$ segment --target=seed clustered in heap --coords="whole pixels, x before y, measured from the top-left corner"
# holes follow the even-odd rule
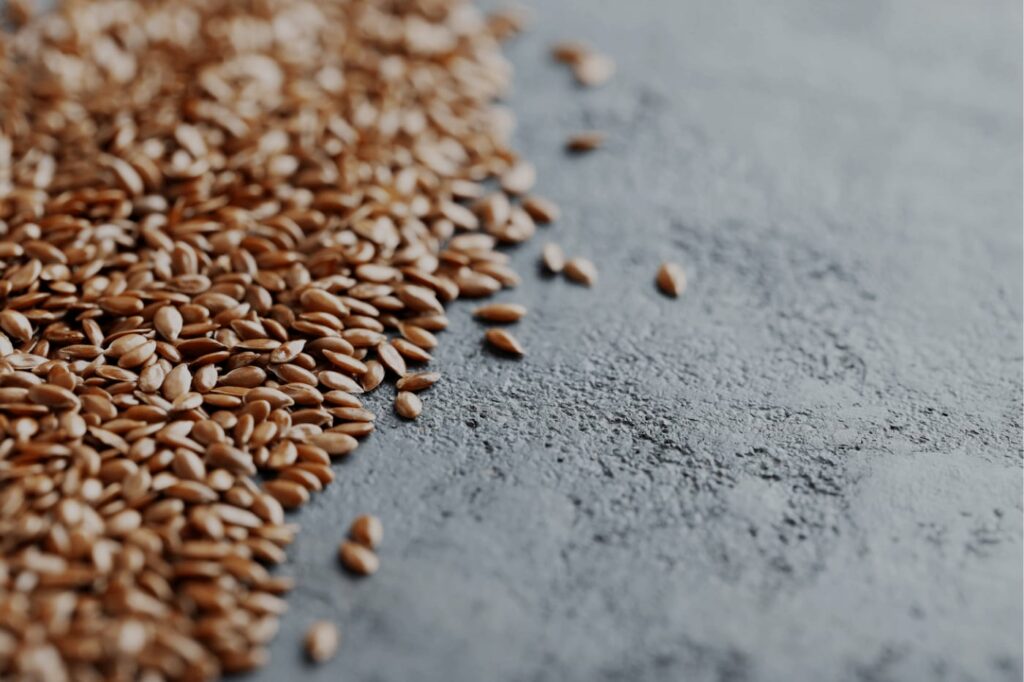
[[[531,194],[536,171],[507,146],[513,117],[496,103],[511,78],[499,44],[520,29],[520,15],[508,12],[485,16],[463,0],[307,2],[300,0],[69,0],[58,10],[33,18],[24,2],[10,4],[17,30],[0,37],[0,511],[0,680],[205,680],[263,665],[292,581],[270,573],[298,531],[284,516],[333,480],[332,461],[352,452],[375,425],[359,396],[390,380],[396,384],[396,413],[413,420],[424,410],[420,395],[442,377],[425,367],[447,323],[445,305],[458,298],[484,298],[520,281],[497,246],[523,242],[560,213],[553,201]],[[381,522],[363,515],[339,549],[339,561],[355,574],[377,571]],[[597,280],[594,265],[550,245],[544,249],[544,266],[589,286]],[[307,655],[316,662],[332,657],[340,639],[332,623],[317,621],[306,636]],[[571,59],[580,82],[598,84],[612,74],[606,58],[579,51]],[[476,310],[478,319],[495,325],[517,322],[527,311],[517,304],[491,304]],[[486,341],[508,355],[526,352],[504,327],[491,327]],[[677,272],[659,274],[659,287],[681,291]]]
[[[290,579],[270,575],[297,531],[284,516],[333,479],[332,460],[350,453],[375,427],[359,396],[390,378],[399,382],[399,414],[414,419],[423,408],[417,394],[440,379],[436,372],[412,370],[429,362],[450,300],[491,295],[519,281],[496,245],[523,242],[535,233],[535,220],[522,204],[536,173],[506,144],[513,120],[495,101],[508,85],[510,72],[499,43],[518,29],[515,14],[484,15],[458,0],[325,3],[277,0],[160,2],[70,2],[0,38],[0,499],[0,676],[4,680],[208,679],[261,665],[278,625]],[[354,539],[346,545],[347,564],[365,573],[376,567],[372,548]],[[336,645],[328,627],[320,625],[311,638],[311,657],[322,660]],[[529,199],[533,214],[556,211],[550,201]]]

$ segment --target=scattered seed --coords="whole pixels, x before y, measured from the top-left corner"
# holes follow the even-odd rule
[[[505,330],[500,328],[490,328],[485,333],[485,337],[487,342],[499,350],[511,354],[522,356],[525,352],[518,340]]]
[[[685,291],[687,282],[684,270],[679,265],[669,262],[665,262],[660,267],[656,276],[656,283],[663,293],[669,296],[676,297],[680,296]]]
[[[595,283],[597,278],[597,271],[595,266],[590,260],[581,257],[577,257],[569,260],[565,263],[564,270],[566,277],[572,281],[589,287]]]
[[[527,308],[519,304],[503,303],[494,303],[478,307],[473,314],[478,318],[485,321],[503,323],[516,322],[527,314]]]
[[[560,216],[560,208],[551,200],[538,195],[530,195],[523,198],[521,204],[523,208],[534,221],[541,224],[548,224],[557,221]]]
[[[399,391],[395,400],[395,411],[402,417],[408,419],[415,419],[422,413],[422,403],[419,397],[415,393],[408,391]]]
[[[579,153],[591,151],[600,148],[603,144],[606,138],[606,134],[600,131],[593,130],[577,133],[572,135],[567,139],[566,148],[570,151]]]
[[[380,519],[375,516],[369,515],[361,515],[354,520],[349,530],[349,536],[353,541],[370,549],[376,549],[379,545],[381,541],[383,532],[383,527]]]
[[[337,627],[332,622],[320,620],[315,622],[308,628],[305,638],[305,649],[308,657],[315,663],[322,663],[333,658],[337,651],[340,639]]]
[[[591,48],[584,43],[577,41],[561,41],[552,46],[552,56],[557,61],[568,64],[574,64],[578,62],[585,56],[591,52]]]
[[[578,83],[586,87],[595,87],[605,84],[614,74],[616,69],[615,62],[607,56],[593,52],[588,52],[573,62],[571,68]]]
[[[559,245],[552,243],[547,243],[542,247],[541,260],[543,265],[550,273],[561,273],[565,266],[565,257],[563,251]]]
[[[440,373],[436,372],[422,372],[407,374],[396,382],[396,387],[401,391],[420,391],[429,388],[440,379]]]
[[[353,541],[346,540],[341,543],[339,550],[339,559],[346,568],[355,574],[366,576],[371,575],[379,569],[379,557],[370,549]]]

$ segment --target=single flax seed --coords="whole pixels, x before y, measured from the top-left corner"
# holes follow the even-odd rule
[[[485,333],[485,338],[488,343],[495,348],[508,354],[520,356],[524,355],[525,351],[523,347],[515,337],[505,330],[500,328],[490,328]]]
[[[593,286],[597,279],[597,271],[596,267],[590,260],[580,257],[576,257],[568,260],[565,264],[564,271],[567,278],[574,282],[588,287]]]
[[[566,142],[566,149],[572,152],[581,153],[592,151],[602,147],[606,139],[606,133],[595,130],[589,130],[570,135]]]
[[[321,620],[313,623],[307,630],[304,641],[306,654],[313,663],[323,663],[334,657],[339,646],[340,638],[338,629],[332,622]]]
[[[479,319],[490,322],[506,323],[515,322],[519,320],[527,314],[527,310],[525,306],[519,304],[507,303],[493,303],[478,307],[473,313]]]
[[[673,297],[681,296],[685,290],[687,285],[687,281],[685,273],[681,266],[670,262],[664,262],[659,268],[656,277],[656,282],[661,291],[667,295]]]
[[[395,400],[395,411],[402,417],[406,419],[415,419],[422,413],[422,404],[421,400],[415,393],[408,391],[399,391]]]

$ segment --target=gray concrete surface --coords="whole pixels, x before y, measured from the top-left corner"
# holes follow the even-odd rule
[[[530,355],[520,362],[489,356],[465,304],[456,306],[436,362],[446,379],[425,397],[425,414],[413,425],[384,416],[377,434],[338,469],[339,481],[293,518],[305,527],[282,571],[299,579],[268,668],[244,680],[515,682],[575,681],[1020,680],[1022,675],[1021,265],[1021,3],[941,0],[537,1],[534,29],[512,45],[520,146],[537,164],[545,191],[563,205],[564,219],[514,255],[526,282],[500,299],[527,303],[532,313],[516,328]],[[334,550],[351,517],[376,512],[387,528],[379,575],[359,581],[338,570]],[[546,53],[557,38],[586,38],[616,57],[620,74],[602,90],[580,91]],[[597,261],[601,281],[591,290],[537,277],[534,262],[545,237]],[[332,664],[313,669],[300,656],[302,631],[313,618],[332,618],[343,630],[343,646]],[[650,280],[661,258],[677,259],[691,272],[691,288],[680,302],[658,296]],[[560,150],[566,133],[593,126],[611,133],[606,150],[571,159]],[[374,399],[385,413],[389,391]]]

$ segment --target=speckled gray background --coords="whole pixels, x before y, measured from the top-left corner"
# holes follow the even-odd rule
[[[338,469],[339,481],[294,517],[304,529],[282,571],[299,580],[269,665],[246,682],[296,679],[407,682],[802,680],[1020,680],[1022,675],[1021,266],[1021,3],[932,0],[639,0],[537,1],[533,29],[511,46],[520,147],[538,166],[543,190],[562,204],[564,219],[514,255],[525,283],[500,299],[526,303],[532,312],[515,330],[530,352],[522,362],[495,358],[482,349],[469,304],[456,305],[436,363],[446,379],[425,397],[425,415],[415,424],[382,417],[379,431]],[[359,581],[339,571],[334,550],[353,515],[376,512],[387,528],[379,575]],[[604,89],[581,92],[547,54],[557,38],[585,38],[617,58],[619,76]],[[596,261],[601,281],[591,291],[535,274],[536,253],[547,238]],[[332,664],[313,669],[300,658],[302,632],[314,618],[330,618],[341,626],[344,644]],[[692,286],[680,302],[658,296],[650,280],[663,257],[685,264]],[[606,150],[572,159],[560,150],[566,133],[593,126],[610,132]],[[390,391],[372,400],[386,413]]]

